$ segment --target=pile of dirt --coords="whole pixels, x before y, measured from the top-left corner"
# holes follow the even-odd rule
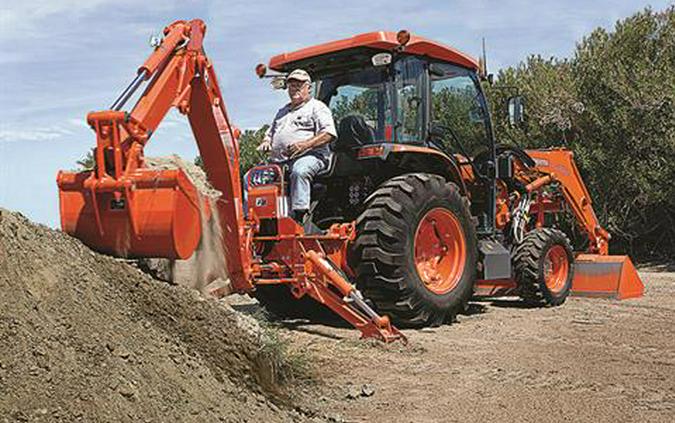
[[[258,326],[221,303],[201,298],[196,291],[157,282],[136,268],[114,258],[94,253],[77,240],[61,232],[33,224],[20,214],[0,209],[0,415],[7,421],[290,421],[306,420],[306,416],[283,405],[285,396],[276,380],[280,357],[267,347]]]

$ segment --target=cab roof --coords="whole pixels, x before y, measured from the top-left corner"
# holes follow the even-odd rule
[[[334,41],[305,48],[293,52],[283,53],[272,57],[269,62],[269,68],[278,71],[290,71],[293,63],[299,61],[322,55],[363,47],[384,51],[390,51],[399,45],[395,32],[385,31],[378,31],[356,35],[350,38]],[[425,56],[466,67],[471,69],[478,70],[478,63],[476,59],[453,48],[419,36],[411,35],[410,41],[405,45],[405,52],[411,54]]]

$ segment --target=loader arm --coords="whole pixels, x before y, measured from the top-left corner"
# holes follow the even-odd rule
[[[201,196],[181,171],[159,171],[146,168],[143,156],[143,148],[170,109],[175,107],[188,117],[209,181],[221,194],[216,203],[221,228],[227,268],[235,291],[250,290],[250,257],[245,251],[246,230],[243,213],[237,135],[229,120],[213,66],[205,54],[202,43],[206,28],[202,20],[175,21],[164,29],[164,39],[138,70],[136,78],[114,103],[110,110],[88,113],[87,121],[97,134],[96,169],[88,175],[60,172],[57,179],[61,193],[62,225],[65,231],[104,251],[119,255],[185,258],[193,252],[200,234],[200,209],[207,208]],[[131,111],[127,113],[120,110],[144,80],[150,82]],[[85,215],[94,215],[95,227],[87,226]],[[158,234],[171,234],[161,238]]]
[[[555,149],[551,150],[527,150],[527,154],[535,160],[535,168],[549,176],[542,178],[530,185],[535,188],[557,180],[562,186],[562,191],[566,201],[579,224],[584,230],[589,238],[589,253],[608,255],[608,244],[610,237],[609,233],[601,226],[593,209],[591,197],[581,177],[574,161],[572,152],[564,149]]]

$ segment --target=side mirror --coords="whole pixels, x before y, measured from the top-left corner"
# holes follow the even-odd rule
[[[508,99],[507,105],[508,109],[508,117],[510,126],[514,127],[519,126],[524,122],[524,100],[522,96],[513,96]]]
[[[282,75],[278,75],[280,76],[274,76],[271,81],[270,83],[274,90],[281,90],[286,89],[286,77]]]
[[[496,168],[495,164],[492,160],[488,160],[485,164],[484,167],[485,165],[484,171],[487,177],[491,179],[495,178],[496,174]]]

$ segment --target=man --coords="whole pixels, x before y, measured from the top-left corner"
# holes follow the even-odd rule
[[[270,151],[271,161],[279,163],[288,162],[290,166],[290,174],[291,206],[295,220],[301,223],[309,208],[312,179],[327,166],[331,154],[329,144],[337,135],[331,111],[325,104],[310,95],[311,79],[308,73],[301,69],[296,69],[287,76],[286,81],[290,102],[278,111],[270,128],[258,149],[264,151]]]

